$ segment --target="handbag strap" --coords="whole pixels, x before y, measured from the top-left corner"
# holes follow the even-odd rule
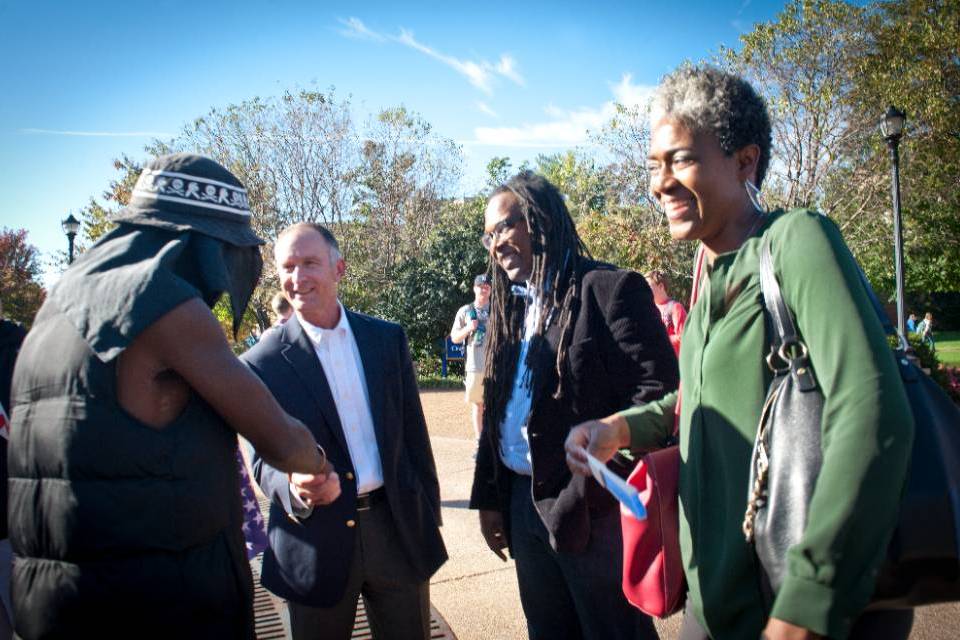
[[[760,262],[760,283],[766,309],[772,321],[774,331],[771,337],[770,353],[767,358],[768,365],[775,372],[781,371],[782,367],[775,367],[774,358],[778,358],[790,368],[797,377],[800,390],[807,391],[816,388],[816,382],[809,364],[808,350],[798,333],[791,313],[783,298],[779,284],[774,271],[769,234],[765,234],[761,243]]]
[[[760,257],[760,283],[766,308],[773,322],[775,333],[772,337],[772,343],[778,351],[785,346],[791,346],[799,341],[794,323],[789,310],[783,300],[778,281],[774,272],[769,235],[765,235],[762,242]],[[788,357],[783,359],[788,362]]]
[[[854,260],[859,278],[884,331],[887,336],[896,336],[898,340],[898,349],[905,353],[912,351],[912,348],[904,335],[900,335],[896,328],[893,325],[859,264]],[[912,379],[908,373],[907,379]]]

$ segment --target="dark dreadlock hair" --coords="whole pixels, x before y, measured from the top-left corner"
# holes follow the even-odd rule
[[[555,366],[558,379],[553,398],[564,398],[567,349],[572,333],[573,319],[578,311],[580,302],[578,277],[580,261],[590,255],[580,238],[561,194],[547,179],[530,171],[523,171],[512,178],[494,192],[491,198],[510,193],[515,197],[514,212],[521,214],[529,230],[533,260],[529,284],[536,292],[542,305],[536,329],[526,357],[531,388],[536,389],[542,372],[537,367],[542,349],[546,347],[545,331],[552,322],[558,323],[560,335]],[[502,421],[513,384],[522,337],[527,300],[524,296],[515,295],[505,271],[497,266],[494,252],[490,252],[489,271],[493,274],[486,347],[483,427],[486,434],[494,434]]]

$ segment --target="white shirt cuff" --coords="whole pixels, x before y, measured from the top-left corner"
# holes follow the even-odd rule
[[[291,482],[289,485],[291,507],[293,511],[293,515],[300,519],[304,519],[310,516],[313,510],[313,507],[306,505],[300,496],[295,487]]]

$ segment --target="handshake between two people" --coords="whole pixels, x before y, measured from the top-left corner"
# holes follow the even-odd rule
[[[296,494],[307,507],[325,506],[335,501],[341,495],[341,490],[339,476],[321,448],[318,447],[322,460],[317,473],[306,473],[290,472],[288,476],[291,487]]]

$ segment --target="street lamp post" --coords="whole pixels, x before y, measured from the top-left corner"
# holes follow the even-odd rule
[[[68,239],[68,264],[72,264],[74,257],[74,241],[82,223],[74,217],[71,212],[67,219],[63,220],[61,224],[64,232]]]
[[[904,301],[904,271],[902,225],[901,216],[899,171],[899,142],[902,136],[905,119],[905,113],[893,106],[889,106],[887,111],[880,123],[881,131],[890,150],[892,165],[892,190],[894,233],[896,292],[898,332],[904,345],[908,344],[906,340],[906,331]]]

